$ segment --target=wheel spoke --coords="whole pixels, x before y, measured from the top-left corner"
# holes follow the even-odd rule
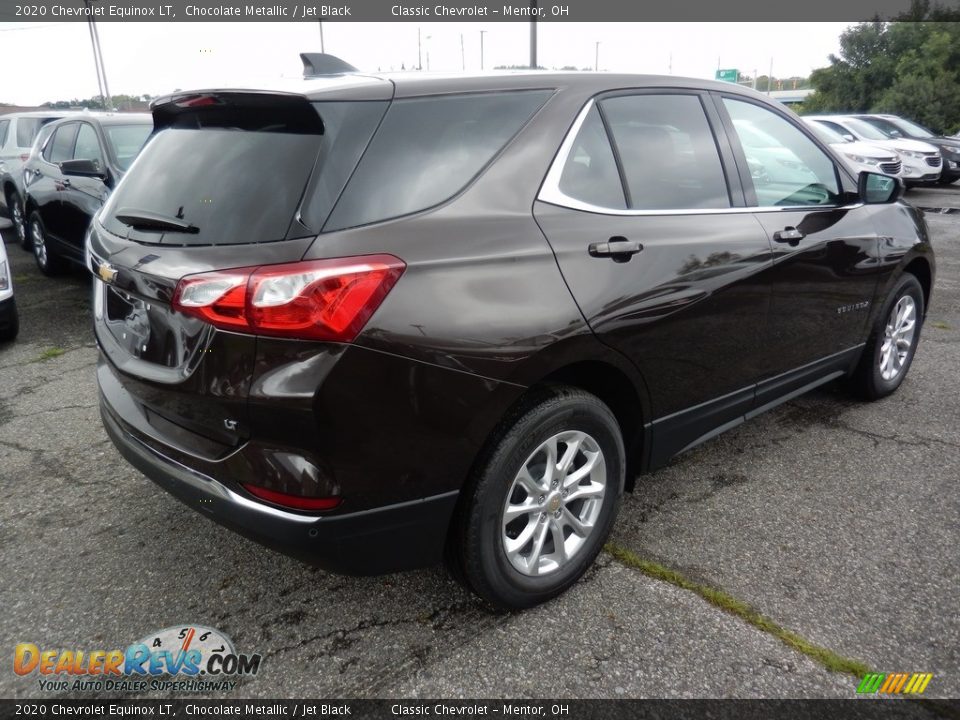
[[[535,536],[532,549],[527,561],[527,565],[532,574],[539,574],[539,564],[540,558],[548,531],[549,524],[545,522],[536,524]]]
[[[541,481],[534,478],[529,472],[529,468],[525,465],[518,474],[516,480],[523,488],[527,492],[528,496],[535,497],[542,493]]]
[[[582,435],[570,440],[566,444],[566,448],[563,456],[557,464],[557,471],[561,477],[566,477],[573,462],[580,449],[583,438]]]
[[[543,508],[531,498],[529,502],[517,505],[510,505],[505,509],[503,523],[506,525],[525,515],[541,512]]]
[[[504,537],[504,544],[508,557],[516,556],[523,548],[527,546],[539,526],[537,522],[531,520],[516,538]]]
[[[603,497],[605,487],[599,483],[591,483],[590,485],[574,487],[565,499],[568,504],[576,500]]]
[[[587,459],[583,466],[566,476],[563,484],[565,488],[571,488],[580,483],[585,478],[591,474],[595,467],[600,454],[598,450],[597,452],[584,452],[583,454]]]
[[[563,530],[563,526],[554,519],[549,523],[554,545],[554,556],[558,565],[563,564],[568,558]]]
[[[576,534],[582,538],[586,537],[591,527],[583,524],[568,508],[564,507],[562,510],[561,518],[563,526],[571,527]]]

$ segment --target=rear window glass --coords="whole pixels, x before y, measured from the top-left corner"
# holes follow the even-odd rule
[[[493,158],[522,127],[551,94],[548,90],[452,95],[394,100],[382,123],[324,228],[328,231],[367,224],[420,211],[444,202],[462,190]]]
[[[136,168],[124,178],[103,211],[104,225],[109,231],[141,242],[186,245],[220,245],[274,241],[284,238],[300,200],[320,143],[320,135],[252,131],[212,127],[199,129],[169,128],[160,131],[143,150]],[[184,221],[198,229],[194,234],[139,229],[132,235],[130,226],[117,220],[115,214],[119,212],[144,211]]]

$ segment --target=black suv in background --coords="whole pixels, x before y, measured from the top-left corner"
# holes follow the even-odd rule
[[[857,177],[793,114],[757,93],[725,83],[655,76],[531,73],[476,77],[364,76],[348,72],[261,90],[180,92],[153,102],[155,135],[95,221],[89,236],[102,419],[110,438],[133,465],[192,508],[263,543],[339,572],[382,573],[427,565],[444,558],[467,585],[497,606],[524,607],[544,601],[575,583],[601,549],[632,479],[716,434],[827,381],[844,377],[865,399],[886,396],[901,384],[914,356],[934,280],[934,257],[920,213],[901,201],[897,179],[869,173]],[[747,162],[740,129],[762,132],[777,146]],[[792,163],[797,173],[754,172],[764,163]]]
[[[26,230],[25,219],[23,213],[23,166],[27,159],[35,140],[43,127],[52,121],[77,113],[50,110],[33,112],[11,113],[0,116],[0,213],[7,215],[13,223],[20,243],[25,244]]]
[[[918,124],[895,115],[865,115],[855,116],[894,138],[900,137],[922,141],[935,146],[940,149],[943,160],[940,182],[944,184],[951,184],[960,179],[960,138],[937,135],[928,129]]]
[[[56,122],[43,129],[44,137],[34,149],[24,167],[26,235],[27,246],[32,248],[38,267],[48,276],[65,270],[67,261],[84,263],[84,237],[92,219],[133,161],[152,131],[152,117],[146,113],[133,114],[83,113]]]

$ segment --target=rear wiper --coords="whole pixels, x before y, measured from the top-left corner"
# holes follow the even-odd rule
[[[162,230],[194,234],[199,233],[199,228],[179,218],[170,217],[149,211],[124,208],[117,211],[114,216],[120,222],[136,229],[151,230]]]

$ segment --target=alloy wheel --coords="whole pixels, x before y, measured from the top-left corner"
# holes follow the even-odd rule
[[[514,569],[527,576],[543,576],[559,570],[568,564],[584,546],[594,529],[602,508],[607,485],[607,473],[604,455],[597,441],[588,434],[578,431],[565,431],[554,435],[542,443],[523,464],[510,487],[502,512],[501,533],[502,544],[506,557]]]
[[[18,242],[22,245],[26,237],[26,228],[23,216],[23,212],[18,199],[15,197],[11,197],[10,202],[11,218],[14,225],[17,236]]]
[[[34,218],[31,223],[30,228],[31,238],[34,252],[38,265],[42,268],[46,267],[48,261],[48,257],[43,230],[39,219]]]
[[[914,339],[916,328],[916,303],[911,295],[904,295],[895,304],[892,309],[886,325],[880,352],[879,367],[881,377],[888,382],[894,379],[904,370]]]

